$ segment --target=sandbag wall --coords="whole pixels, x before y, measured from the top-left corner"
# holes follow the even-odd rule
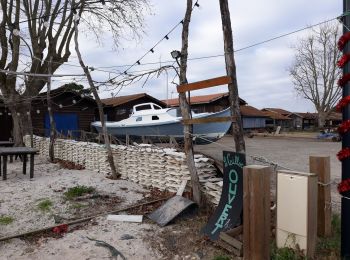
[[[166,149],[144,144],[130,146],[112,145],[114,161],[118,172],[125,178],[142,185],[156,187],[162,190],[166,189],[175,193],[183,180],[190,180],[190,174],[186,162],[185,154],[174,149],[164,148]],[[107,153],[104,145],[93,143],[72,141],[74,140],[57,139],[54,144],[55,154],[55,158],[63,160],[70,161],[83,166],[87,169],[106,175],[110,174],[110,168],[107,159]],[[195,163],[203,190],[207,194],[210,201],[217,205],[221,195],[221,191],[223,183],[221,178],[216,177],[217,173],[212,160],[201,155],[195,155]],[[49,139],[44,137],[34,136],[33,141],[34,147],[40,150],[40,155],[47,158],[49,154]],[[24,141],[27,146],[30,146],[30,136],[25,136]]]

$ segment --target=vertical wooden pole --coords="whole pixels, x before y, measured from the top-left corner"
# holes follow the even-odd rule
[[[341,200],[341,257],[344,259],[350,259],[350,204],[350,200],[343,197]],[[348,28],[350,25],[350,16],[346,13],[350,11],[350,0],[343,0],[343,13],[346,14],[342,19],[344,24],[343,29],[344,34],[348,33]],[[345,158],[342,162],[342,181],[346,180],[350,178],[350,158]],[[350,133],[348,132],[342,136],[342,149],[350,148]],[[343,108],[343,121],[345,122],[350,119],[350,106],[348,105]],[[343,88],[343,98],[350,96],[350,82],[348,81]],[[343,68],[343,75],[347,75],[350,71],[350,62],[347,62]],[[343,54],[345,55],[350,53],[350,42],[347,42],[343,50]],[[350,191],[343,193],[342,195],[346,197],[350,197]]]
[[[250,260],[260,260],[270,259],[270,230],[271,226],[270,205],[270,176],[272,172],[272,168],[270,167],[255,165],[244,167],[243,182],[243,259]]]
[[[318,199],[317,220],[317,236],[327,237],[331,235],[331,188],[329,184],[330,182],[330,156],[310,156],[309,159],[310,168],[310,172],[318,175],[318,182],[319,180],[318,189]]]

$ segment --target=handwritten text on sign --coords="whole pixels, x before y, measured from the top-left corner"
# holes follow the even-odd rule
[[[241,219],[240,219],[243,207],[243,168],[245,165],[245,155],[243,154],[223,151],[224,170],[223,187],[221,196],[219,204],[214,214],[210,219],[207,225],[203,228],[202,232],[208,235],[212,240],[216,240],[221,232],[232,228],[241,223]]]

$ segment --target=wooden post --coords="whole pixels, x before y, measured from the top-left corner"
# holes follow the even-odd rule
[[[270,259],[270,234],[271,230],[270,201],[270,176],[272,172],[272,168],[271,167],[256,165],[253,165],[244,167],[243,180],[243,259],[249,260],[260,260]]]
[[[317,221],[317,236],[327,237],[331,235],[331,196],[330,175],[330,156],[310,156],[309,158],[310,172],[318,175],[318,198]]]

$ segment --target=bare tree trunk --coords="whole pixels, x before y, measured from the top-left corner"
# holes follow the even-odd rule
[[[226,64],[226,71],[228,76],[231,76],[233,82],[228,85],[230,105],[231,109],[231,113],[236,122],[232,123],[236,152],[245,153],[245,144],[244,137],[242,120],[240,110],[238,88],[236,72],[236,67],[234,57],[233,39],[232,32],[230,14],[228,3],[228,0],[219,0],[220,4],[220,7],[222,24],[224,40],[225,60]]]
[[[112,150],[111,148],[110,141],[105,122],[104,115],[103,106],[101,100],[95,87],[90,72],[88,68],[84,63],[79,49],[78,36],[78,22],[74,20],[75,32],[74,38],[75,44],[75,48],[81,67],[82,67],[87,78],[92,92],[96,101],[98,108],[100,120],[101,122],[105,145],[107,150],[107,156],[109,164],[111,168],[111,171],[113,179],[117,179],[121,177],[120,173],[117,173],[117,171],[114,163]]]
[[[193,192],[193,200],[199,205],[201,205],[201,196],[200,185],[198,175],[195,166],[193,148],[192,135],[191,137],[192,130],[192,126],[185,123],[184,128],[184,134],[185,150],[188,167],[191,175],[191,181]],[[180,63],[180,84],[184,84],[187,83],[187,79],[186,75],[187,71],[188,44],[189,24],[191,19],[192,9],[192,0],[187,0],[187,7],[183,25],[182,38],[182,45]],[[183,119],[191,119],[191,114],[190,107],[187,101],[186,97],[186,93],[179,93],[181,111]]]
[[[10,98],[6,100],[6,104],[8,108],[11,113],[13,124],[13,129],[12,134],[15,145],[16,146],[23,146],[23,136],[27,134],[30,134],[31,124],[31,120],[27,115],[27,113],[31,111],[31,103],[29,98],[24,97],[25,101],[19,101],[18,99]]]
[[[49,161],[52,162],[53,162],[55,158],[54,151],[55,134],[55,130],[56,128],[52,110],[51,99],[51,94],[50,96],[51,88],[51,77],[52,76],[48,77],[47,88],[47,100],[48,112],[50,123],[50,134],[49,153]],[[50,57],[50,59],[48,68],[48,72],[51,76],[52,70],[52,57]]]
[[[326,118],[328,113],[326,113],[322,111],[318,111],[318,126],[319,128],[323,128],[325,125]]]

